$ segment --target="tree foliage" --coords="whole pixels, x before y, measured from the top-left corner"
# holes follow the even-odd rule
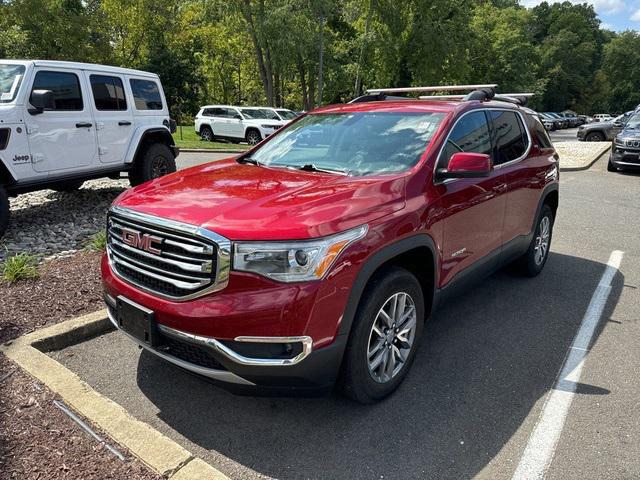
[[[496,82],[502,91],[534,91],[537,95],[533,105],[542,110],[621,111],[640,104],[640,38],[637,32],[616,33],[603,30],[592,6],[586,3],[543,3],[529,10],[514,0],[73,0],[0,0],[0,56],[7,58],[46,58],[104,63],[155,71],[160,75],[174,116],[189,117],[204,103],[266,104],[309,110],[319,104],[346,101],[370,87]]]

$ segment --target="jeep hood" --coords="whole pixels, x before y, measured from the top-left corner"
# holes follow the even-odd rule
[[[328,235],[364,224],[403,208],[405,204],[404,177],[352,177],[314,172],[306,172],[288,169],[261,167],[249,164],[238,164],[233,158],[184,170],[147,183],[125,192],[113,203],[117,206],[164,218],[204,227],[233,240],[257,240],[302,239]]]

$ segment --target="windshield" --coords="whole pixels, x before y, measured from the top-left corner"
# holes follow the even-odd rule
[[[22,65],[8,64],[0,64],[0,103],[9,103],[13,101],[17,94],[26,68]]]
[[[284,120],[291,120],[296,118],[297,117],[295,113],[291,111],[287,110],[276,110],[280,117]]]
[[[383,174],[405,171],[416,164],[443,118],[444,113],[368,112],[354,112],[339,114],[311,114],[292,124],[283,131],[252,154],[251,159],[258,163],[273,167],[302,168],[333,171],[356,175]]]
[[[241,111],[244,116],[250,119],[261,119],[280,120],[275,112],[267,109],[251,108],[242,108]]]
[[[629,129],[640,130],[640,114],[634,114],[627,122],[625,126],[626,129]]]

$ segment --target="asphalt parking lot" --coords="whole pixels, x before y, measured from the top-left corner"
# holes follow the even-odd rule
[[[623,251],[620,269],[612,275],[605,303],[586,356],[579,380],[546,479],[640,479],[640,275],[640,206],[640,175],[607,172],[605,157],[587,171],[561,173],[561,200],[550,257],[543,273],[535,279],[524,279],[500,271],[453,303],[443,306],[428,322],[416,361],[404,384],[390,399],[373,406],[359,406],[337,395],[310,399],[237,397],[150,355],[114,332],[52,354],[94,388],[235,479],[255,478],[410,479],[512,478],[518,466],[574,338],[586,315],[612,252]],[[198,161],[198,157],[182,155],[181,161]]]

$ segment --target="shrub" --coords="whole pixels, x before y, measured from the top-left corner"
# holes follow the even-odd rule
[[[107,238],[105,230],[101,230],[92,236],[87,247],[90,250],[97,251],[101,251],[106,248]]]
[[[4,263],[1,267],[2,279],[10,283],[13,283],[25,279],[36,278],[38,275],[37,264],[38,262],[37,257],[24,252],[19,254],[7,257]]]

